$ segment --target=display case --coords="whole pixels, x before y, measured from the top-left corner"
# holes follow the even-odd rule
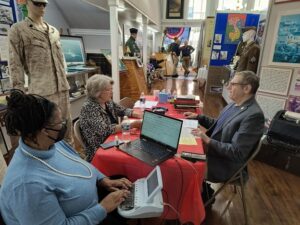
[[[100,73],[100,68],[98,67],[89,67],[88,70],[82,71],[75,71],[71,73],[67,73],[67,79],[69,83],[70,87],[69,94],[70,98],[71,110],[70,108],[71,114],[72,121],[78,118],[80,113],[81,108],[86,98],[86,85],[87,79],[91,76],[95,74]]]

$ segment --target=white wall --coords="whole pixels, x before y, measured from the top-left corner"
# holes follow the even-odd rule
[[[110,38],[110,36],[108,35],[82,35],[82,36],[84,40],[85,49],[87,53],[99,53],[101,49],[111,49]]]
[[[70,27],[59,8],[57,6],[55,2],[56,1],[51,1],[51,4],[48,4],[46,10],[45,17],[44,17],[47,22],[58,29],[63,28],[63,33],[66,34],[67,34],[67,29]]]
[[[127,2],[132,5],[139,10],[157,25],[160,25],[161,19],[161,10],[160,12],[161,6],[161,0],[124,0]]]

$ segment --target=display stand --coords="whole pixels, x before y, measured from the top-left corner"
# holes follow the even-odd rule
[[[138,100],[142,91],[146,95],[148,92],[145,77],[143,70],[143,67],[140,67],[137,65],[136,58],[134,57],[127,58],[122,60],[123,62],[126,66],[128,70],[120,72],[120,98],[129,97],[135,100]]]

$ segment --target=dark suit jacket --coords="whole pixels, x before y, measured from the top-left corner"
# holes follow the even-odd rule
[[[217,120],[208,117],[203,115],[198,116],[199,124],[208,129],[206,134],[212,139],[209,144],[205,146],[207,151],[207,159],[208,169],[207,180],[213,182],[223,182],[229,179],[247,160],[257,145],[263,133],[264,123],[264,116],[262,111],[254,97],[253,97],[240,106],[240,110],[229,117],[219,129],[212,135]],[[223,109],[224,112],[228,107],[236,103],[231,103]]]

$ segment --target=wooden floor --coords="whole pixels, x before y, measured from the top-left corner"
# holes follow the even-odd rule
[[[300,177],[288,173],[257,161],[252,161],[249,167],[250,178],[246,186],[246,190],[248,211],[250,221],[250,225],[293,225],[300,224]],[[207,210],[206,219],[202,224],[209,225],[239,225],[244,224],[244,218],[242,204],[238,194],[236,195],[226,212],[222,215],[223,209],[231,195],[232,191],[228,188],[218,197],[211,210]],[[172,91],[176,89],[178,94],[199,94],[204,104],[204,113],[213,117],[217,117],[224,104],[223,100],[219,97],[213,96],[204,96],[203,92],[197,83],[190,78],[185,79],[180,76],[179,79],[168,79],[164,81],[156,81],[151,89],[169,89]],[[142,225],[179,224],[179,221],[162,221],[158,219],[154,220],[142,220]],[[133,222],[132,224],[137,224]]]

